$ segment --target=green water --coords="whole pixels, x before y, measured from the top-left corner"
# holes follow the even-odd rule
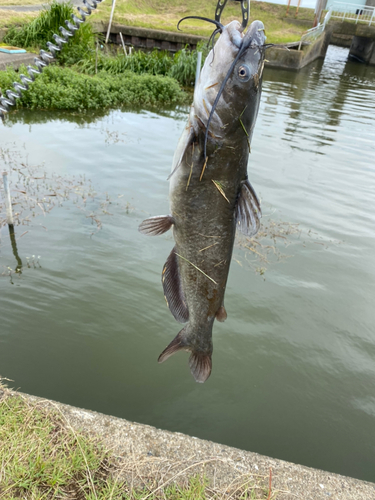
[[[298,73],[266,70],[260,112],[253,139],[249,168],[250,180],[262,200],[264,224],[273,226],[286,221],[298,233],[262,240],[263,247],[276,245],[279,257],[269,248],[253,247],[262,254],[268,250],[267,263],[255,253],[236,245],[226,296],[227,322],[214,325],[213,373],[205,385],[195,383],[189,372],[185,352],[175,356],[160,366],[156,361],[159,354],[181,328],[165,306],[160,279],[161,269],[173,245],[171,234],[149,239],[136,231],[139,223],[148,216],[168,213],[168,176],[173,154],[189,109],[168,110],[162,113],[112,111],[104,116],[72,116],[56,113],[22,111],[8,117],[6,127],[0,126],[0,146],[20,153],[20,162],[41,166],[43,173],[90,178],[97,195],[85,206],[72,200],[16,228],[18,252],[24,266],[21,275],[8,275],[16,266],[6,226],[0,231],[0,374],[13,380],[12,386],[29,393],[299,463],[375,482],[375,285],[374,216],[375,156],[375,69],[347,62],[347,50],[330,46],[327,59]],[[102,229],[98,231],[94,218],[100,218]]]

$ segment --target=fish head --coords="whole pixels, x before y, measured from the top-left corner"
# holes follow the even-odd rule
[[[205,128],[209,125],[209,136],[216,138],[221,138],[226,135],[226,131],[233,130],[233,127],[244,125],[250,135],[258,112],[261,90],[262,76],[264,65],[264,47],[265,39],[264,26],[261,21],[254,21],[244,35],[241,25],[238,21],[233,21],[223,27],[220,37],[207,57],[194,93],[194,113],[200,124]]]

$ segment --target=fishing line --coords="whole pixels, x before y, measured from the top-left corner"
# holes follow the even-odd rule
[[[207,161],[207,153],[206,149],[207,145],[209,128],[215,109],[221,96],[225,86],[233,71],[235,66],[240,58],[243,54],[245,50],[246,50],[250,47],[250,43],[253,41],[251,37],[246,44],[242,43],[241,47],[236,57],[232,63],[227,73],[227,74],[222,83],[212,106],[211,110],[206,127],[204,142],[204,157]]]
[[[37,76],[42,73],[43,69],[49,65],[56,56],[56,52],[61,51],[63,44],[67,43],[70,37],[72,37],[79,28],[86,20],[103,0],[91,0],[90,4],[88,0],[82,0],[87,12],[80,7],[76,8],[81,17],[78,17],[74,14],[71,15],[73,23],[66,19],[65,22],[67,29],[61,26],[59,27],[60,35],[54,33],[53,38],[56,43],[47,42],[48,51],[42,50],[39,53],[40,57],[35,57],[34,62],[36,68],[31,65],[27,66],[28,77],[22,74],[19,77],[22,83],[17,82],[13,82],[14,91],[10,90],[5,91],[6,97],[0,97],[0,118],[4,120],[5,113],[8,113],[10,107],[16,105],[16,100],[22,97],[22,92],[29,90],[29,85],[34,82]]]

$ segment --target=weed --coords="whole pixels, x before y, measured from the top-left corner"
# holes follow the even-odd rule
[[[0,496],[2,500],[21,498],[28,500],[72,500],[212,500],[220,498],[229,498],[233,500],[268,500],[276,498],[277,492],[271,489],[271,475],[245,475],[238,472],[238,463],[225,458],[223,466],[233,468],[229,481],[219,486],[210,484],[202,470],[205,466],[212,467],[223,462],[222,456],[205,460],[187,459],[182,462],[150,456],[136,456],[132,454],[121,457],[113,455],[96,435],[77,432],[70,424],[64,412],[58,405],[48,401],[40,400],[33,402],[29,398],[10,391],[0,384],[0,473]]]
[[[99,51],[97,58],[94,53],[89,54],[83,59],[79,61],[75,67],[79,71],[86,74],[93,75],[98,71],[104,71],[109,74],[116,75],[129,71],[139,74],[147,73],[155,75],[169,76],[175,79],[183,86],[190,86],[194,84],[197,61],[197,50],[203,53],[202,62],[208,54],[208,49],[206,43],[200,43],[196,50],[191,51],[186,48],[182,49],[172,56],[168,52],[155,50],[151,52],[134,51],[131,55],[127,56],[122,53],[115,55],[109,55]]]
[[[41,11],[39,15],[32,21],[20,27],[11,27],[4,38],[4,42],[19,47],[27,47],[47,49],[46,44],[49,41],[53,42],[53,34],[59,34],[59,26],[65,26],[65,20],[71,20],[71,15],[74,11],[73,6],[69,3],[60,3],[54,0],[48,7]],[[86,56],[94,47],[95,36],[89,23],[83,23],[78,30],[68,41],[56,56],[60,63],[73,64]]]
[[[33,109],[53,109],[76,110],[81,111],[113,107],[134,106],[140,105],[145,106],[157,106],[163,104],[181,102],[185,100],[185,95],[181,90],[177,81],[172,78],[147,74],[137,75],[128,71],[120,75],[112,75],[102,71],[98,75],[92,76],[78,73],[72,69],[55,66],[46,67],[43,72],[17,102],[17,106],[21,106]],[[18,73],[11,69],[0,72],[0,88],[6,89],[11,88],[13,81],[19,81]],[[25,72],[26,68],[22,67],[19,72]]]

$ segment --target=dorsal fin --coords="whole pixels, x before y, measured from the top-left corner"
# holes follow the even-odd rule
[[[182,286],[177,257],[176,252],[176,248],[174,247],[167,260],[164,266],[162,274],[162,281],[165,299],[171,312],[176,320],[182,323],[189,321],[189,313]]]
[[[259,201],[253,188],[247,179],[242,185],[236,208],[236,215],[237,229],[245,235],[250,237],[255,235],[258,231],[260,226],[261,210]]]

